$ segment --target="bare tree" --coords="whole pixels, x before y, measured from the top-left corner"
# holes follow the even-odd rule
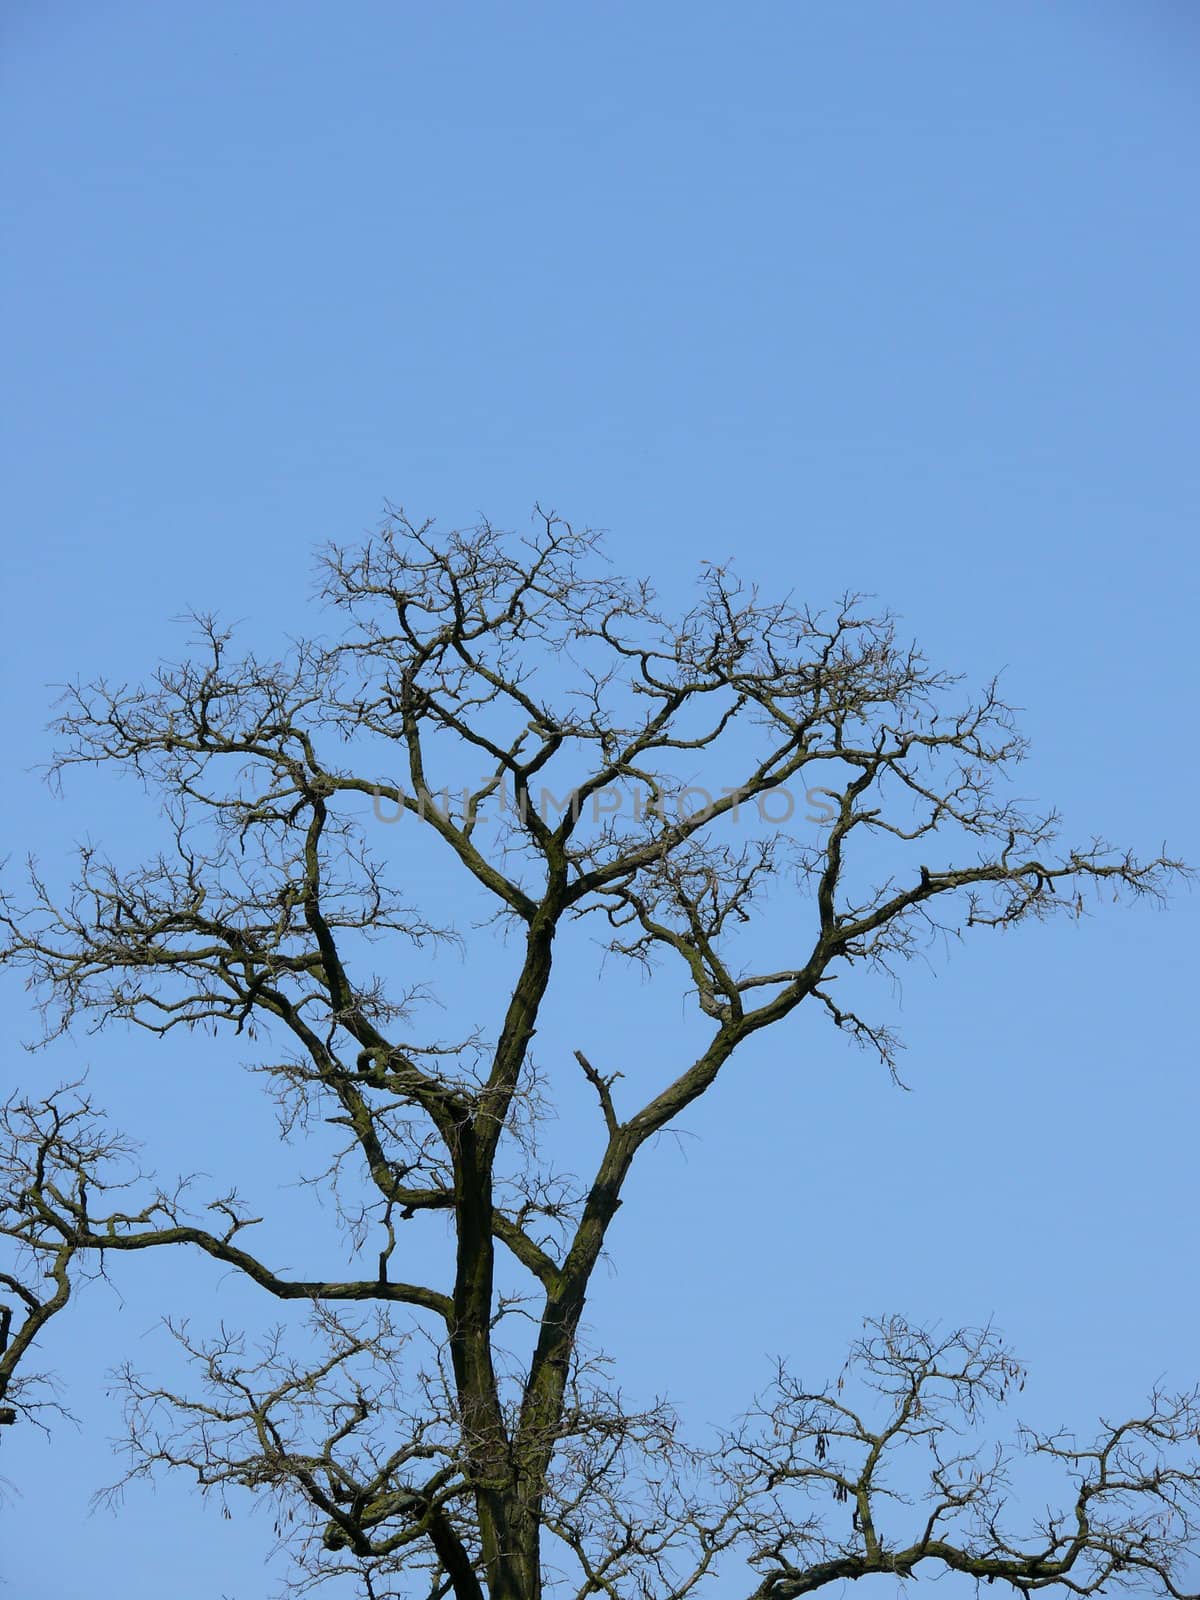
[[[1032,814],[1003,793],[1025,747],[994,684],[972,700],[854,596],[829,615],[762,598],[721,567],[705,566],[693,608],[671,621],[646,585],[612,577],[592,536],[540,512],[528,539],[482,527],[445,536],[396,514],[365,548],[325,553],[324,594],[345,617],[343,633],[274,661],[234,654],[229,632],[201,617],[197,651],[144,686],[74,685],[62,704],[55,778],[81,763],[129,768],[162,797],[167,845],[132,872],[82,848],[74,889],[60,897],[32,867],[26,904],[3,901],[4,960],[29,974],[51,1039],[72,1025],[227,1029],[272,1045],[263,1072],[290,1130],[343,1137],[327,1171],[361,1274],[346,1281],[281,1275],[246,1244],[256,1218],[235,1192],[203,1204],[141,1172],[79,1088],[14,1099],[7,1108],[0,1229],[15,1255],[0,1279],[0,1391],[10,1423],[35,1405],[22,1363],[76,1280],[124,1253],[190,1248],[238,1271],[270,1297],[308,1306],[308,1326],[283,1325],[259,1344],[227,1329],[172,1328],[198,1375],[187,1393],[127,1371],[130,1476],[182,1468],[218,1497],[238,1488],[274,1497],[300,1589],[345,1574],[366,1594],[528,1600],[547,1593],[684,1598],[742,1559],[754,1600],[787,1600],[841,1579],[947,1569],[1024,1590],[1180,1592],[1182,1565],[1197,1548],[1197,1396],[1154,1395],[1143,1417],[1103,1426],[1094,1443],[1024,1433],[1016,1445],[1063,1472],[1066,1509],[1018,1534],[1004,1509],[1012,1457],[971,1437],[980,1406],[1005,1400],[1021,1369],[989,1329],[936,1337],[895,1320],[871,1325],[837,1384],[809,1392],[781,1368],[772,1391],[714,1448],[687,1443],[668,1404],[632,1409],[580,1333],[589,1286],[637,1153],[712,1087],[734,1052],[808,1003],[895,1071],[897,1039],[841,995],[855,969],[889,971],[942,934],[1082,911],[1089,890],[1159,897],[1181,864],[1112,851],[1100,841],[1062,849],[1055,814]],[[618,957],[676,965],[694,1004],[701,1045],[640,1100],[622,1075],[574,1052],[597,1106],[601,1150],[592,1175],[576,1181],[543,1156],[538,1130],[558,1083],[529,1053],[561,943],[582,922]],[[398,815],[454,864],[516,949],[515,976],[495,1020],[447,1041],[428,1028],[420,950],[460,935],[409,904],[370,849],[371,829]],[[401,1223],[448,1219],[454,1245],[443,1283],[405,1281]],[[802,904],[770,962],[755,955],[774,888]],[[909,1525],[900,1512],[913,1470],[892,1463],[916,1454],[926,1463]],[[800,797],[809,823],[782,827]]]

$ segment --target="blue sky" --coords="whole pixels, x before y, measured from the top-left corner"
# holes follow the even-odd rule
[[[735,557],[739,572],[819,605],[857,588],[895,608],[935,661],[981,680],[998,668],[1034,742],[1027,791],[1059,804],[1071,832],[1199,857],[1194,701],[1200,451],[1195,450],[1199,15],[1173,3],[653,4],[128,4],[12,1],[2,29],[7,417],[4,432],[6,849],[54,863],[84,833],[132,849],[146,824],[134,796],[96,781],[52,801],[36,776],[53,685],[77,673],[136,678],[180,645],[179,612],[215,606],[264,641],[323,625],[311,607],[313,546],[375,527],[385,498],[446,522],[523,523],[535,499],[609,532],[613,560],[681,597],[699,560]],[[877,998],[908,1039],[905,1095],[835,1036],[807,1028],[762,1048],[638,1173],[592,1324],[643,1393],[668,1388],[696,1424],[730,1418],[785,1351],[812,1373],[833,1371],[864,1313],[998,1321],[1033,1367],[1028,1411],[1055,1423],[1134,1403],[1157,1376],[1196,1377],[1194,895],[1162,915],[1141,907],[968,945]],[[96,1387],[107,1366],[154,1350],[157,1309],[186,1302],[188,1273],[144,1264],[90,1293],[49,1345],[85,1427],[54,1439],[4,1438],[0,1472],[23,1491],[0,1512],[0,1573],[20,1600],[159,1594],[164,1573],[177,1600],[260,1600],[268,1526],[202,1512],[178,1485],[132,1492],[119,1519],[87,1512],[117,1419]],[[170,1164],[224,1170],[277,1155],[269,1118],[222,1049],[87,1039],[30,1059],[28,1001],[5,982],[6,1080],[57,1079],[90,1062],[97,1093]],[[585,1012],[598,993],[583,976],[562,1005]],[[780,1236],[795,1242],[788,1273],[766,1270]]]

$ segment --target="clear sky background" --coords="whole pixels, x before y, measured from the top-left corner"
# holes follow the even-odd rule
[[[1200,857],[1196,830],[1197,338],[1200,10],[1166,1],[546,4],[8,2],[2,19],[4,212],[5,850],[35,849],[54,870],[82,834],[132,850],[146,826],[131,794],[90,782],[52,801],[36,776],[53,685],[77,673],[136,678],[181,643],[173,617],[189,606],[221,608],[264,642],[323,625],[310,603],[313,546],[370,530],[388,497],[418,516],[522,525],[535,498],[610,532],[614,561],[681,596],[698,561],[734,556],[743,575],[820,604],[853,587],[892,605],[935,661],[981,680],[999,667],[1035,746],[1026,791],[1061,805],[1069,832]],[[833,1372],[864,1313],[998,1322],[1034,1368],[1024,1412],[1051,1425],[1135,1405],[1153,1380],[1197,1377],[1195,895],[1163,914],[1141,907],[967,944],[876,1000],[907,1037],[906,1095],[834,1033],[802,1030],[763,1049],[647,1158],[613,1237],[614,1272],[600,1278],[591,1321],[638,1394],[669,1390],[694,1426],[730,1419],[784,1352],[809,1376]],[[0,1512],[0,1570],[15,1600],[264,1598],[269,1524],[203,1511],[181,1484],[133,1491],[119,1517],[87,1511],[90,1490],[113,1476],[102,1374],[121,1358],[150,1364],[162,1309],[238,1314],[238,1290],[218,1274],[141,1259],[84,1298],[47,1343],[84,1425],[52,1441],[5,1429],[0,1472],[21,1490]],[[287,1177],[268,1116],[225,1046],[86,1039],[28,1058],[29,1002],[6,982],[4,1080],[46,1082],[91,1063],[95,1091],[168,1167],[263,1168],[258,1193]],[[565,1004],[619,1046],[594,984],[581,980]]]

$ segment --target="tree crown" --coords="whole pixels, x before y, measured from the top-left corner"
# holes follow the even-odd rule
[[[893,1318],[872,1324],[837,1385],[808,1391],[782,1367],[771,1390],[714,1452],[686,1445],[669,1406],[630,1410],[579,1333],[589,1286],[638,1151],[712,1087],[736,1050],[807,1003],[895,1071],[897,1038],[862,1011],[848,977],[898,965],[941,935],[1082,911],[1089,890],[1158,897],[1183,865],[1163,854],[1144,860],[1095,839],[1063,849],[1056,814],[1028,810],[1006,788],[1026,748],[995,682],[973,698],[901,638],[895,619],[851,595],[829,614],[762,597],[726,567],[705,565],[691,609],[669,619],[649,586],[611,576],[595,536],[540,512],[527,539],[483,527],[445,535],[396,513],[365,547],[324,553],[322,591],[343,619],[335,639],[298,644],[280,661],[235,653],[228,629],[198,617],[199,649],[143,686],[74,684],[63,697],[54,778],[81,763],[130,769],[162,798],[166,847],[129,870],[87,846],[65,897],[32,868],[26,904],[3,900],[4,960],[25,971],[43,1006],[47,1034],[119,1021],[161,1037],[196,1026],[270,1041],[264,1071],[288,1124],[342,1136],[328,1173],[360,1270],[351,1280],[280,1275],[246,1246],[255,1218],[234,1193],[195,1213],[186,1190],[139,1175],[81,1086],[8,1102],[0,1222],[14,1259],[0,1278],[0,1421],[37,1413],[27,1355],[82,1273],[121,1253],[187,1247],[237,1270],[273,1298],[311,1307],[309,1335],[177,1337],[199,1370],[203,1399],[126,1374],[132,1474],[183,1466],[206,1490],[255,1489],[302,1510],[295,1548],[302,1582],[351,1573],[367,1592],[519,1600],[552,1591],[683,1600],[738,1550],[751,1565],[754,1600],[786,1600],[843,1579],[936,1566],[1029,1591],[1176,1585],[1195,1538],[1197,1467],[1177,1455],[1200,1424],[1195,1396],[1154,1395],[1145,1417],[1106,1427],[1094,1445],[1028,1433],[1026,1447],[1066,1472],[1070,1508],[1021,1537],[1007,1530],[1008,1454],[958,1446],[955,1428],[1020,1382],[1020,1366],[989,1329],[935,1336]],[[573,1055],[596,1105],[597,1161],[583,1180],[555,1170],[536,1135],[562,1066],[540,1073],[530,1051],[563,941],[580,929],[614,956],[676,970],[689,994],[697,1047],[653,1081]],[[459,872],[517,953],[499,1012],[447,1037],[430,1029],[424,951],[466,936],[401,884],[378,850],[379,827],[399,817]],[[450,1222],[454,1256],[439,1283],[404,1278],[405,1224],[435,1216]],[[890,1462],[905,1452],[925,1455],[922,1513],[901,1533],[888,1506]],[[842,1398],[848,1374],[877,1395],[872,1414]],[[787,896],[786,925],[770,925],[770,897]],[[518,1310],[530,1336],[504,1344]]]

